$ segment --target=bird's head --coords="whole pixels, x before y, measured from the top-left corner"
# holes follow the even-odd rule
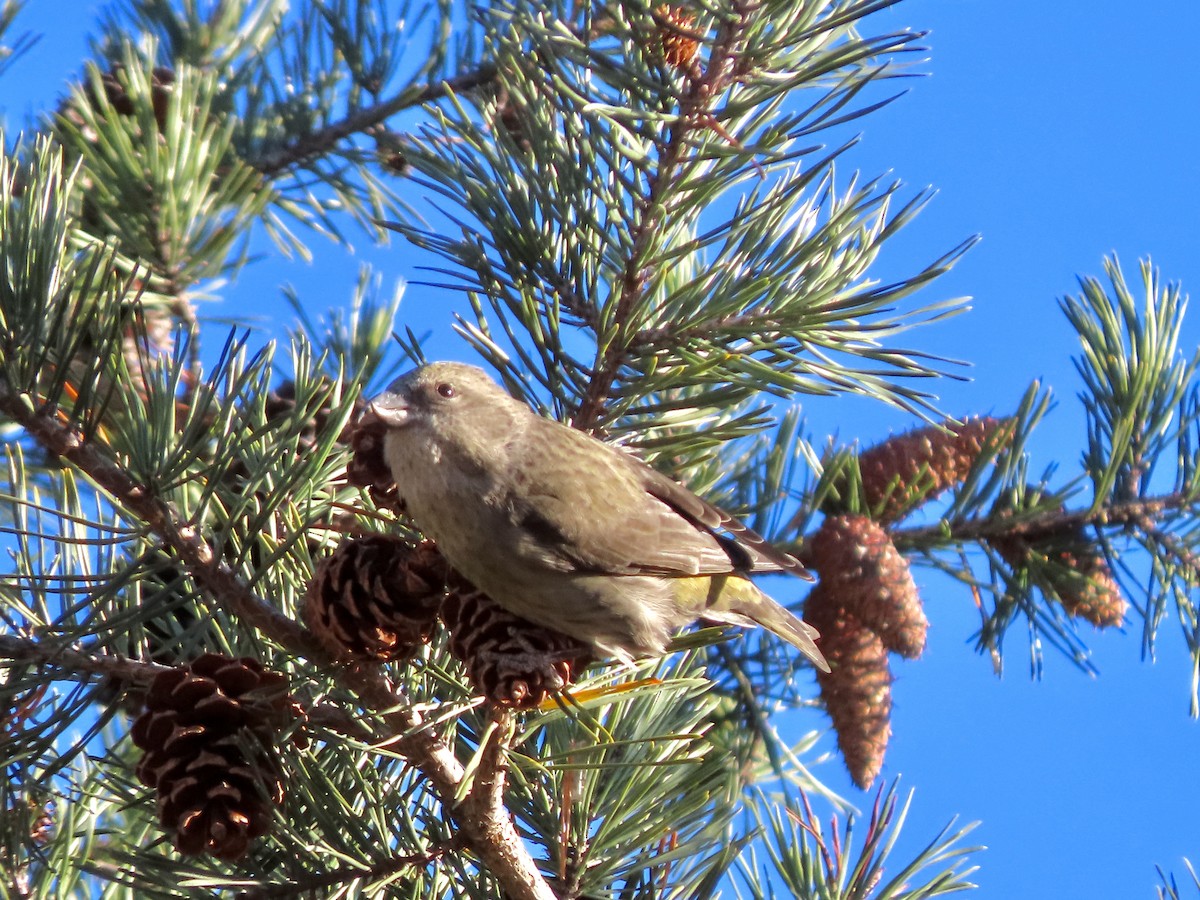
[[[528,408],[507,393],[480,368],[458,362],[435,362],[423,365],[403,375],[371,401],[359,422],[363,425],[382,425],[390,431],[419,432],[434,436],[438,441],[466,447],[503,441],[509,435],[522,416],[531,414]]]

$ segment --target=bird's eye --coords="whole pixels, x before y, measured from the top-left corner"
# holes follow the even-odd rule
[[[437,384],[436,389],[438,394],[445,398],[452,398],[457,396],[457,391],[453,385],[446,382]]]

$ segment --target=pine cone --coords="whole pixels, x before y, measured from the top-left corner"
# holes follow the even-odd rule
[[[288,380],[270,392],[264,404],[267,421],[285,418],[296,408],[296,387],[293,381]],[[300,447],[309,448],[315,447],[319,435],[326,427],[333,412],[333,398],[331,394],[324,401],[320,407],[311,413],[299,436]],[[348,424],[337,439],[339,443],[349,444],[353,433],[353,426]],[[352,419],[360,414],[365,407],[365,401],[359,398],[354,401],[354,413]]]
[[[120,116],[130,117],[136,115],[137,107],[128,90],[128,78],[124,65],[117,63],[100,76],[100,83],[109,106]],[[157,67],[152,70],[150,80],[151,95],[150,99],[157,127],[160,132],[165,131],[167,111],[176,79],[174,71],[165,67]],[[84,119],[78,110],[78,99],[72,98],[63,103],[58,114],[78,126],[84,124]],[[87,104],[94,109],[100,102],[89,78],[83,86],[83,97]],[[88,139],[95,140],[93,135]]]
[[[1037,556],[1044,556],[1051,564],[1038,568],[1038,574],[1044,576],[1046,588],[1058,598],[1068,615],[1082,618],[1100,628],[1122,625],[1127,609],[1127,603],[1107,562],[1082,526],[1032,535],[1013,535],[990,538],[989,543],[1015,571],[1029,567]],[[1008,513],[1002,510],[997,517],[1004,518]]]
[[[522,104],[519,99],[513,97],[503,85],[497,93],[491,115],[490,124],[493,130],[502,129],[521,151],[530,151],[532,144],[529,135],[529,124]]]
[[[412,165],[403,142],[381,127],[373,132],[376,142],[376,159],[384,170],[395,176],[406,177],[412,173]]]
[[[426,541],[414,546],[399,537],[374,535],[346,542],[319,565],[307,592],[304,610],[305,623],[331,651],[362,659],[393,660],[411,657],[420,645],[429,642],[445,594],[449,568],[432,542]]]
[[[44,845],[50,841],[54,835],[55,824],[53,814],[53,806],[44,804],[36,809],[36,813],[30,827],[29,838],[34,844]]]
[[[657,30],[663,58],[667,64],[680,71],[686,73],[690,71],[699,50],[699,41],[689,34],[696,22],[695,16],[680,7],[663,4],[655,9]]]
[[[449,649],[455,657],[464,663],[469,678],[482,695],[494,704],[521,709],[535,708],[554,692],[564,689],[592,660],[591,649],[571,637],[533,624],[506,611],[483,593],[460,581],[448,595],[442,609],[442,618],[451,635]]]
[[[863,515],[827,516],[811,542],[811,552],[828,599],[854,617],[857,622],[878,635],[886,649],[908,658],[919,658],[925,646],[928,624],[907,560],[897,550],[886,531],[876,522]]]
[[[183,855],[209,854],[219,859],[234,860],[244,856],[253,840],[266,834],[270,827],[271,805],[283,802],[283,783],[267,750],[279,729],[295,712],[286,691],[284,675],[265,670],[256,660],[205,654],[186,666],[159,673],[150,685],[144,711],[134,722],[130,737],[145,753],[136,770],[140,780],[157,791],[159,823],[172,834],[173,845]],[[258,750],[247,751],[256,741],[262,745]]]
[[[859,458],[864,501],[876,520],[885,523],[897,520],[950,487],[962,482],[987,443],[1012,425],[1012,419],[972,418],[961,424],[943,423],[942,427],[925,427],[892,437],[864,451]]]
[[[139,303],[130,307],[126,315],[123,333],[122,350],[128,370],[140,395],[146,396],[146,363],[165,356],[171,352],[174,346],[174,331],[176,319],[170,308],[163,304]]]
[[[891,688],[892,678],[888,664],[887,651],[880,637],[844,610],[825,584],[821,583],[812,590],[805,604],[805,618],[821,632],[821,648],[830,665],[831,672],[816,671],[823,701],[832,721],[844,761],[855,784],[864,789],[870,785],[881,769],[890,736]]]
[[[11,783],[7,786],[13,791],[7,806],[0,808],[0,833],[4,833],[14,844],[18,841],[37,846],[43,846],[51,840],[54,834],[55,825],[53,815],[54,806],[32,796],[15,792],[16,785]],[[10,859],[9,852],[18,849],[14,846],[0,846],[0,867]]]
[[[347,466],[347,480],[351,485],[366,488],[376,506],[398,513],[403,512],[403,506],[399,499],[397,487],[383,455],[383,444],[386,428],[382,425],[364,425],[360,422],[352,422],[348,439],[353,455]]]
[[[1085,619],[1100,628],[1118,626],[1123,623],[1128,606],[1105,557],[1090,547],[1077,554],[1069,550],[1057,551],[1056,558],[1058,562],[1071,570],[1070,574],[1055,580],[1054,587],[1066,612],[1070,615]]]
[[[165,131],[167,110],[176,79],[174,71],[165,67],[155,67],[151,73],[151,101],[156,122],[160,131]],[[101,79],[108,101],[118,114],[131,117],[136,111],[135,105],[128,92],[123,75],[124,67],[118,64],[112,67]]]

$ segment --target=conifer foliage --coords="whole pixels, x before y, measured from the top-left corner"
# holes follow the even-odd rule
[[[810,742],[788,743],[773,726],[776,714],[822,702],[854,781],[867,786],[885,766],[895,665],[916,665],[936,617],[914,563],[951,574],[939,588],[982,611],[977,645],[998,665],[1012,624],[1086,667],[1085,629],[1138,620],[1150,645],[1168,612],[1183,620],[1186,649],[1200,667],[1196,508],[1200,492],[1200,393],[1177,336],[1185,299],[1146,263],[1135,288],[1113,260],[1062,307],[1077,332],[1088,430],[1079,480],[1031,476],[1027,440],[1048,409],[1048,390],[1036,384],[1002,416],[943,420],[927,388],[955,365],[909,347],[913,329],[960,310],[936,285],[971,240],[883,285],[872,272],[881,247],[918,214],[928,195],[843,171],[856,122],[890,100],[887,83],[920,57],[920,34],[879,30],[880,0],[556,3],[392,0],[112,0],[64,98],[4,141],[0,158],[0,424],[7,438],[0,519],[7,567],[0,581],[0,878],[11,896],[519,898],[777,896],[779,883],[812,896],[927,898],[969,887],[968,828],[948,827],[907,860],[888,860],[909,803],[880,787],[865,844],[822,831],[812,804],[829,804]],[[462,349],[540,411],[626,445],[800,557],[820,578],[804,603],[833,667],[814,681],[771,635],[683,634],[668,657],[614,664],[571,640],[511,617],[455,574],[409,522],[381,455],[380,433],[353,427],[367,397],[423,352],[417,323],[367,270],[340,298],[297,296],[292,331],[234,327],[213,316],[212,296],[238,297],[235,276],[261,256],[303,263],[314,241],[364,244],[398,235],[453,311]],[[916,429],[860,452],[807,434],[798,412],[808,397],[850,393],[911,412]],[[0,5],[3,79],[29,44],[12,0]]]

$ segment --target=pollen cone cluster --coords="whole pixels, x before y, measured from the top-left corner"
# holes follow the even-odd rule
[[[858,458],[865,506],[877,521],[886,523],[898,520],[921,504],[964,480],[985,446],[1003,435],[1003,430],[1012,428],[1012,420],[980,416],[961,423],[944,423],[939,427],[930,426],[893,436],[863,452]]]
[[[536,708],[552,694],[570,685],[579,672],[592,661],[590,648],[561,633],[535,625],[506,611],[487,596],[460,580],[450,591],[442,608],[442,617],[451,636],[450,652],[465,665],[468,677],[479,692],[493,704],[519,709]]]
[[[156,790],[159,821],[181,855],[208,854],[222,860],[235,860],[246,854],[252,842],[269,831],[273,806],[283,802],[283,782],[269,752],[277,731],[295,714],[282,675],[264,670],[256,660],[205,654],[188,665],[160,673],[150,685],[145,710],[134,722],[131,739],[145,753],[136,770],[141,781]]]
[[[924,649],[928,624],[908,563],[895,547],[889,535],[880,524],[864,516],[847,515],[827,517],[812,540],[812,551],[822,583],[837,606],[850,612],[856,620],[879,636],[884,647],[907,658],[918,658]]]
[[[830,673],[817,672],[819,688],[838,737],[839,748],[854,782],[864,788],[874,780],[882,765],[890,733],[891,677],[888,661],[889,650],[914,659],[924,648],[928,623],[907,563],[881,525],[862,515],[828,516],[812,539],[811,553],[821,580],[805,603],[805,619],[821,632],[820,646],[831,666]]]
[[[1085,620],[1100,628],[1118,626],[1123,623],[1127,610],[1127,603],[1105,558],[1091,547],[1086,547],[1077,553],[1070,550],[1058,550],[1054,558],[1064,567],[1064,574],[1055,581],[1055,589],[1064,608],[1068,614]]]
[[[446,591],[449,567],[431,541],[415,544],[389,535],[373,535],[348,541],[320,563],[307,591],[304,608],[304,621],[325,646],[338,656],[385,661],[408,658],[431,639]]]

